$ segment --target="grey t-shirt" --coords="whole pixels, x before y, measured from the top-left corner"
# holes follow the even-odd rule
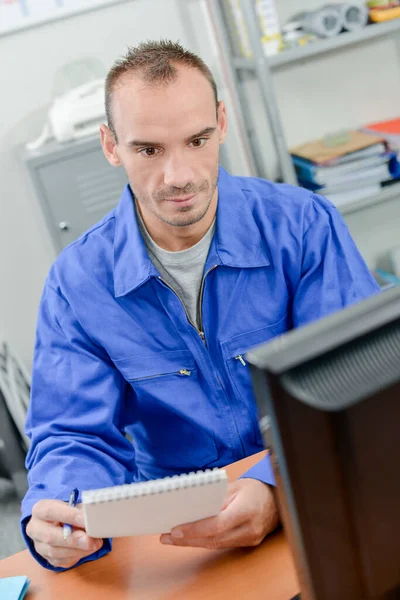
[[[191,322],[200,330],[200,314],[199,297],[205,262],[209,251],[210,246],[215,230],[215,219],[206,233],[200,241],[190,248],[181,251],[171,252],[161,248],[154,241],[149,234],[138,210],[136,208],[136,213],[140,230],[150,258],[162,277],[167,283],[179,296],[189,316]]]

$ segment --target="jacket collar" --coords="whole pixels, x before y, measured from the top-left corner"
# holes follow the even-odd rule
[[[213,264],[239,268],[251,268],[268,266],[270,262],[267,246],[261,235],[254,212],[255,204],[248,196],[256,192],[243,188],[243,180],[230,175],[220,166],[218,182],[218,198],[216,230],[206,263],[206,269]],[[143,239],[138,226],[134,206],[134,197],[128,184],[124,190],[115,212],[114,263],[114,289],[116,297],[124,296],[158,274],[148,255]]]

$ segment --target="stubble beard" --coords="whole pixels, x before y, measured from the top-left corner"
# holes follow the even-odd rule
[[[149,196],[143,196],[136,193],[134,187],[130,184],[135,199],[138,204],[144,206],[158,218],[166,224],[177,227],[186,227],[197,223],[203,219],[207,213],[213,198],[217,186],[218,178],[218,167],[210,187],[206,180],[201,181],[197,186],[190,184],[173,195],[174,193],[167,194],[163,191],[156,195],[155,203]],[[205,191],[209,189],[208,201],[205,207],[197,210],[190,206],[184,206],[179,208],[179,215],[187,215],[187,219],[181,218],[169,218],[160,211],[156,210],[160,201],[165,201],[166,198],[184,196],[191,194],[197,194]]]

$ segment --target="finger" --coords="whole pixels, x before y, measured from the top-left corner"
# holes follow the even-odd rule
[[[81,559],[93,553],[93,551],[82,551],[70,548],[49,546],[50,545],[39,542],[35,542],[35,548],[38,553],[42,556],[48,560],[53,560],[53,559],[69,561],[73,560],[76,562]],[[96,547],[96,550],[100,549],[101,545],[99,543],[99,547]]]
[[[203,519],[173,528],[170,534],[172,538],[181,539],[185,538],[190,539],[201,539],[220,536],[226,532],[235,528],[245,523],[248,519],[248,514],[244,511],[235,510],[232,503],[227,506],[228,507],[216,516]]]
[[[73,530],[71,535],[68,538],[64,539],[63,534],[63,528],[54,524],[32,518],[27,527],[27,535],[36,542],[44,543],[49,546],[72,548],[74,549],[93,552],[102,541],[98,539],[89,537],[85,532],[80,529]]]
[[[53,566],[59,568],[61,568],[68,569],[75,566],[79,561],[73,559],[69,560],[65,559],[53,559],[49,558],[49,559],[46,558],[47,562]]]
[[[239,489],[238,490],[237,482],[234,482],[229,484],[228,490],[224,499],[223,505],[221,511],[226,510],[236,497],[238,493]]]
[[[70,568],[76,565],[84,556],[83,557],[75,556],[68,558],[55,558],[50,556],[44,555],[42,555],[45,560],[51,565],[55,567],[68,568]]]
[[[170,536],[175,539],[193,539],[197,538],[201,539],[209,537],[215,537],[220,535],[226,531],[228,525],[224,516],[223,517],[221,512],[218,516],[202,519],[192,523],[182,525],[172,529]]]
[[[171,545],[182,547],[199,547],[209,549],[229,549],[242,547],[257,546],[262,540],[258,536],[254,536],[252,531],[245,525],[240,526],[221,535],[216,537],[196,538],[173,538],[168,535],[161,536],[161,543]]]
[[[64,502],[56,500],[41,500],[35,504],[32,510],[32,517],[36,518],[43,521],[66,523],[83,529],[85,526],[84,516],[81,510],[70,506]]]

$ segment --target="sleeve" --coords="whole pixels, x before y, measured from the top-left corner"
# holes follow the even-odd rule
[[[351,304],[362,300],[379,291],[379,287],[368,269],[355,244],[342,217],[334,205],[320,195],[312,194],[310,209],[306,217],[306,225],[303,240],[303,251],[301,275],[293,300],[293,326],[297,327],[326,316]],[[270,457],[268,455],[241,476],[256,479],[274,487],[276,484]]]
[[[328,315],[349,305],[358,302],[379,291],[379,287],[369,270],[355,244],[343,219],[336,207],[326,199],[313,193],[308,215],[307,215],[305,232],[303,236],[303,253],[300,279],[294,294],[292,314],[294,327],[300,326]]]
[[[273,469],[269,453],[267,455],[247,471],[238,479],[245,478],[249,478],[256,479],[268,485],[276,486],[276,481],[274,476]]]
[[[26,460],[29,488],[23,501],[21,523],[23,536],[31,553],[44,567],[58,571],[63,569],[54,568],[35,553],[33,545],[26,533],[26,526],[31,514],[33,505],[41,499],[57,499],[68,501],[70,491],[75,487],[81,490],[131,483],[136,472],[133,446],[124,435],[128,386],[103,349],[95,345],[85,333],[68,302],[47,283],[44,289],[39,309],[32,377],[31,399],[26,422],[26,432],[32,442]],[[106,540],[102,548],[96,553],[82,560],[77,564],[103,556],[111,549],[111,540]]]

